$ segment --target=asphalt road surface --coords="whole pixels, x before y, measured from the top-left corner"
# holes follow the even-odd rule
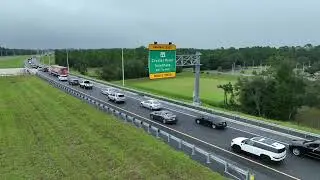
[[[242,154],[236,154],[231,151],[230,143],[233,138],[240,137],[246,137],[250,138],[256,136],[261,136],[276,140],[283,144],[288,145],[292,139],[298,139],[300,138],[286,134],[239,122],[225,118],[228,124],[227,130],[217,130],[195,124],[194,118],[201,114],[212,115],[195,110],[170,103],[161,101],[166,109],[171,111],[177,115],[178,121],[177,125],[163,125],[158,128],[163,128],[176,136],[196,145],[201,148],[219,155],[229,162],[232,162],[241,168],[252,170],[255,175],[256,179],[304,179],[313,180],[320,179],[320,161],[305,157],[297,157],[293,155],[287,150],[287,157],[282,163],[266,163],[261,161],[256,157],[241,153]],[[140,107],[140,101],[151,98],[141,96],[134,93],[121,91],[126,95],[126,102],[123,104],[109,103],[120,108],[124,111],[128,111],[134,113],[135,116],[141,119],[149,119],[150,110]],[[76,85],[72,87],[104,101],[108,101],[107,97],[101,93],[101,88],[106,88],[109,86],[94,82],[94,88],[91,90],[85,90]],[[38,72],[54,80],[59,81],[56,77],[48,75],[48,73]],[[66,84],[68,82],[60,82]],[[74,78],[81,79],[76,77]]]

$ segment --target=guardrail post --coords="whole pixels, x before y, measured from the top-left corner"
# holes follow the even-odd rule
[[[195,145],[193,145],[192,148],[192,154],[190,155],[195,155]]]
[[[182,139],[179,139],[179,149],[181,149],[182,145]]]
[[[207,154],[207,158],[206,162],[207,164],[211,163],[210,160],[210,153]]]
[[[225,169],[224,172],[228,172],[228,163],[226,161],[225,165]]]
[[[167,140],[168,138],[168,142],[170,142],[170,138],[172,138],[170,136],[172,135],[168,134],[167,138],[168,136]]]
[[[151,125],[149,124],[147,128],[147,132],[150,133],[150,129]]]
[[[255,178],[254,174],[250,173],[250,172],[249,170],[246,176],[246,180],[254,180]]]

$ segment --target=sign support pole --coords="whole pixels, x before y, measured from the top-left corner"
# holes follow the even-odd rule
[[[194,94],[193,101],[194,105],[201,105],[201,104],[199,96],[199,92],[200,76],[200,55],[201,55],[198,51],[196,54],[195,74],[195,79],[194,90]]]

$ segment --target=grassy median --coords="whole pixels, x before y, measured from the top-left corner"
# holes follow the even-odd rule
[[[31,56],[7,56],[5,57],[0,57],[0,68],[22,68],[24,66],[24,62],[26,59],[30,57]]]
[[[136,79],[126,80],[125,83],[127,87],[131,87],[137,89],[142,90],[153,93],[153,94],[162,95],[173,98],[187,100],[192,101],[195,80],[194,73],[190,72],[185,72],[177,74],[177,78],[166,79],[152,80],[152,81],[147,78]],[[230,82],[235,83],[238,77],[236,76],[229,75],[201,74],[200,91],[200,97],[203,102],[210,105],[215,106],[221,106],[223,103],[224,93],[222,89],[217,88],[218,85],[225,84]],[[119,85],[122,84],[122,81],[116,81],[115,83]]]
[[[0,78],[0,179],[162,179],[166,180],[171,179],[224,179],[222,176],[197,163],[182,153],[174,150],[164,143],[148,135],[140,129],[127,125],[83,102],[58,90],[51,87],[45,82],[35,77],[25,76],[27,77],[16,77]]]

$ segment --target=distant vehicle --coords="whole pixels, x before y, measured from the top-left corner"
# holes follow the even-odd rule
[[[273,161],[281,161],[285,159],[286,155],[286,146],[277,142],[276,141],[261,137],[254,137],[250,139],[248,138],[243,137],[239,137],[234,139],[231,142],[231,146],[232,150],[236,152],[240,152],[243,151],[254,155],[259,157],[264,161],[268,161],[266,162]]]
[[[88,89],[92,89],[93,87],[93,85],[90,81],[86,80],[82,80],[79,84],[81,88]]]
[[[159,110],[163,107],[162,106],[157,100],[148,100],[140,102],[141,107],[150,108],[148,109],[155,110]]]
[[[117,103],[121,102],[125,102],[125,98],[124,94],[117,92],[113,92],[115,91],[111,92],[108,96],[109,100],[113,101]]]
[[[170,111],[164,110],[160,110],[162,111],[154,111],[150,113],[150,119],[161,122],[164,124],[176,124],[178,120],[177,119],[176,115],[175,115]]]
[[[108,96],[110,93],[115,91],[115,89],[113,88],[108,88],[104,89],[101,89],[101,93]]]
[[[199,116],[201,117],[197,117],[195,120],[196,123],[202,125],[214,128],[215,129],[225,129],[223,128],[227,127],[227,122],[221,118],[219,117],[213,117],[211,118],[203,116]]]
[[[294,155],[299,156],[307,155],[315,158],[320,159],[320,140],[293,140],[289,146],[289,149]]]
[[[77,79],[73,79],[75,78],[71,79],[71,77],[68,81],[69,85],[79,85],[79,80]]]
[[[49,73],[52,75],[57,76],[64,75],[68,76],[69,75],[68,68],[63,66],[53,65],[52,64],[49,68]]]
[[[41,70],[44,72],[48,72],[48,67],[45,67]]]

